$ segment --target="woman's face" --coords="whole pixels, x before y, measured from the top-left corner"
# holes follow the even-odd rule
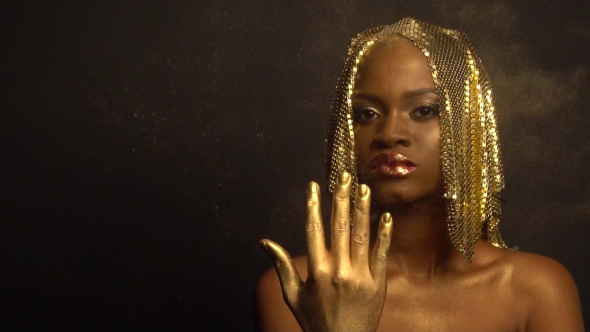
[[[428,63],[421,51],[409,41],[401,39],[383,46],[376,46],[365,55],[359,67],[352,101],[356,152],[358,163],[359,183],[365,183],[371,188],[373,198],[385,205],[396,205],[409,203],[435,195],[441,197],[443,187],[440,160],[440,131],[438,111],[438,99]]]

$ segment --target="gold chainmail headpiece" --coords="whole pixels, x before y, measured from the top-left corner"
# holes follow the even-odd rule
[[[382,26],[364,31],[351,40],[345,62],[344,69],[338,81],[330,115],[326,146],[325,164],[329,182],[329,192],[333,192],[339,173],[346,171],[353,175],[352,197],[358,183],[351,104],[358,66],[363,56],[375,43],[392,36],[401,36],[413,42],[427,58],[439,99],[441,138],[441,160],[447,206],[448,229],[450,238],[455,247],[471,262],[475,243],[481,237],[485,225],[486,240],[497,247],[506,247],[499,233],[500,209],[499,192],[504,188],[504,183],[495,114],[492,98],[491,84],[480,60],[476,55],[466,35],[457,31],[441,28],[410,18],[405,18],[393,25]]]

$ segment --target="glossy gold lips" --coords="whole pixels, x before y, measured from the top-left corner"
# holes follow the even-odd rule
[[[371,165],[371,172],[377,173],[378,175],[385,176],[399,177],[404,176],[416,169],[416,165],[404,156],[400,154],[394,153],[388,154],[384,153],[378,155],[372,160]]]

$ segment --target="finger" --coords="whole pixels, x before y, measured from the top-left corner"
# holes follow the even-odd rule
[[[338,182],[335,187],[332,209],[331,226],[331,253],[333,256],[336,271],[342,271],[350,268],[350,199],[351,175],[347,172],[343,172],[339,177]]]
[[[385,281],[387,262],[387,255],[391,240],[392,226],[393,222],[390,213],[384,213],[381,218],[378,233],[377,241],[373,250],[371,264],[371,273],[374,280],[378,282]]]
[[[370,190],[367,185],[362,184],[358,186],[355,197],[354,212],[354,223],[352,228],[351,243],[351,263],[353,269],[362,271],[369,268],[369,257],[368,253],[369,249],[370,227]]]
[[[314,275],[319,264],[320,264],[326,259],[327,253],[325,242],[325,238],[321,213],[321,207],[319,185],[313,181],[308,184],[307,197],[307,219],[306,230],[307,240],[308,262],[308,273]]]
[[[266,239],[259,241],[264,250],[270,255],[274,262],[275,268],[279,277],[285,301],[290,305],[294,306],[297,298],[297,294],[300,288],[303,284],[303,282],[293,263],[289,254],[285,249],[273,241]]]

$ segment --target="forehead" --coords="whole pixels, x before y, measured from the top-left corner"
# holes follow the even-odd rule
[[[430,87],[434,88],[434,84],[429,65],[427,60],[418,47],[406,39],[400,38],[391,41],[381,45],[375,45],[363,58],[360,63],[355,86],[362,89],[369,88],[373,89],[378,88],[383,85],[387,85],[399,88],[403,87],[409,89]]]

